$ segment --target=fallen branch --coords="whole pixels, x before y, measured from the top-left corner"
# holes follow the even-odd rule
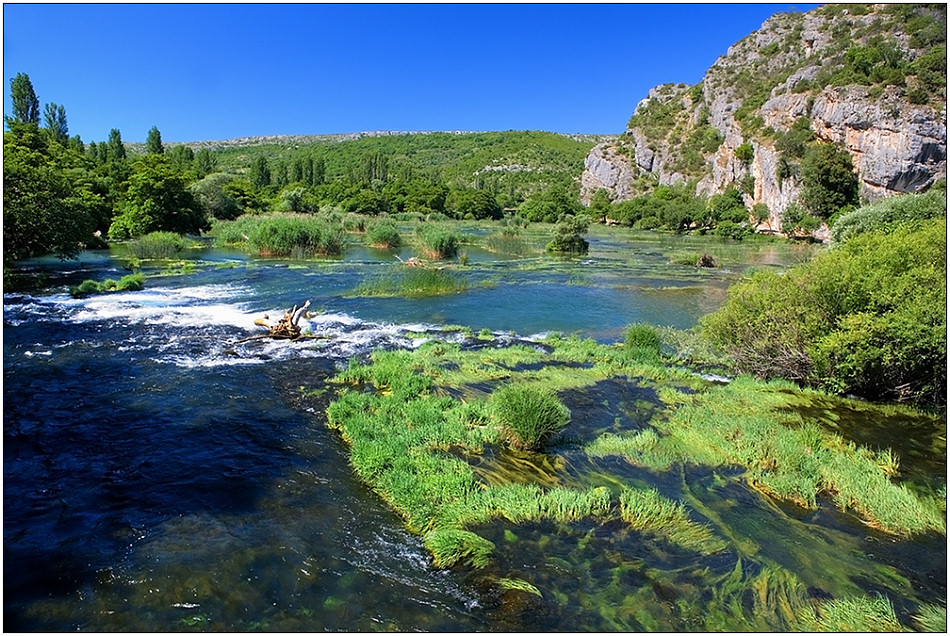
[[[276,325],[271,325],[266,322],[267,316],[266,314],[263,319],[256,319],[254,324],[268,328],[268,333],[256,336],[243,340],[246,341],[251,339],[264,338],[286,339],[295,340],[301,337],[301,330],[298,323],[305,314],[307,309],[311,305],[308,299],[300,308],[294,305],[292,309],[285,312],[284,316],[280,319]]]

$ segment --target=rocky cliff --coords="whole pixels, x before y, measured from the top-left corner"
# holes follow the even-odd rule
[[[695,86],[666,84],[655,88],[638,104],[623,136],[597,145],[587,157],[581,185],[581,200],[588,204],[596,190],[606,189],[615,201],[630,199],[660,184],[695,183],[696,194],[708,196],[734,186],[742,191],[748,208],[762,202],[771,214],[761,229],[781,229],[783,212],[800,198],[801,186],[798,170],[802,142],[838,144],[851,155],[863,200],[872,200],[898,193],[923,191],[947,173],[946,70],[946,5],[825,5],[809,13],[784,13],[773,16],[758,30],[729,48]]]

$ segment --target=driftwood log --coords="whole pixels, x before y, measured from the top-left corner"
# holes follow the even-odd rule
[[[308,299],[304,304],[298,308],[295,304],[291,310],[286,311],[284,315],[276,324],[272,325],[266,322],[267,316],[262,319],[256,319],[254,324],[268,328],[268,332],[267,337],[279,339],[286,339],[295,340],[301,336],[301,330],[299,326],[299,322],[306,312],[310,304]]]

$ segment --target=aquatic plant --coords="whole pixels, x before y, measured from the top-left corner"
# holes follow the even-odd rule
[[[507,440],[513,447],[525,450],[540,450],[549,440],[566,426],[570,418],[570,411],[553,395],[530,386],[516,385],[508,385],[493,393],[492,398],[495,414]]]
[[[904,630],[896,615],[892,603],[881,595],[838,599],[820,602],[814,610],[805,610],[801,617],[804,631],[821,632],[899,632]]]
[[[500,588],[507,590],[514,590],[526,592],[537,596],[542,597],[540,590],[535,586],[528,582],[522,579],[503,578],[498,581]]]
[[[371,225],[367,232],[366,241],[370,246],[387,249],[394,249],[402,246],[402,239],[394,223],[390,221],[383,221]]]
[[[343,248],[343,236],[341,228],[321,216],[290,214],[245,215],[233,221],[222,221],[215,224],[213,233],[218,241],[227,244],[246,245],[263,256],[304,258],[316,255],[336,255],[341,253]]]
[[[620,495],[620,517],[635,529],[668,538],[672,542],[682,547],[708,554],[724,549],[726,545],[724,541],[713,534],[709,527],[691,520],[685,506],[662,497],[656,489],[624,489]]]
[[[435,259],[448,259],[453,257],[457,254],[460,242],[460,236],[452,230],[442,225],[427,223],[417,227],[416,234],[420,244],[420,249],[425,257]]]
[[[631,356],[642,361],[659,361],[661,354],[661,342],[660,335],[657,329],[651,325],[640,323],[629,325],[625,332],[624,346]]]
[[[934,605],[927,603],[923,603],[920,607],[917,612],[913,617],[920,629],[920,631],[934,633],[947,633],[947,608]]]
[[[438,568],[445,568],[461,562],[467,562],[474,567],[481,568],[488,564],[495,548],[493,543],[470,531],[454,528],[441,528],[427,532],[423,540],[425,546],[433,554],[433,565]]]
[[[70,288],[70,294],[75,297],[79,297],[92,294],[101,293],[123,291],[137,291],[143,289],[145,284],[145,276],[140,273],[134,273],[123,277],[117,281],[113,279],[106,279],[101,282],[89,279],[85,280],[79,285]]]
[[[459,293],[466,291],[468,287],[467,281],[452,271],[431,267],[409,267],[399,264],[391,267],[385,274],[377,276],[363,282],[349,293],[353,296],[370,296],[420,298]]]
[[[145,235],[128,243],[128,252],[136,259],[171,259],[185,249],[185,243],[183,237],[175,232],[157,231]]]

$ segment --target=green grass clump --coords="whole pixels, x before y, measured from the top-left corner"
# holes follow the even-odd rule
[[[821,632],[900,632],[904,630],[897,617],[890,601],[882,596],[836,599],[820,603],[814,612],[807,610],[803,612],[802,621],[804,631]]]
[[[725,542],[715,536],[707,526],[692,521],[685,507],[681,504],[662,497],[656,489],[625,489],[620,496],[620,517],[637,530],[664,537],[679,546],[706,554],[710,554],[726,548]]]
[[[354,296],[367,296],[421,298],[460,293],[468,289],[467,281],[449,270],[426,267],[407,267],[401,264],[392,266],[388,272],[361,283],[350,294]]]
[[[392,222],[384,221],[371,226],[367,232],[366,241],[370,246],[386,249],[392,249],[399,248],[402,244],[402,239],[396,227]]]
[[[570,418],[570,411],[560,402],[556,396],[533,387],[520,385],[508,385],[492,394],[492,399],[495,415],[508,441],[513,447],[523,450],[539,450],[545,446],[549,440],[565,428]]]
[[[477,568],[481,568],[488,564],[495,548],[493,543],[470,531],[453,528],[446,528],[429,531],[424,538],[425,547],[433,554],[433,565],[438,568],[445,568],[464,561]]]
[[[455,257],[458,252],[461,238],[452,230],[440,225],[430,224],[423,224],[417,230],[417,235],[420,245],[420,250],[427,258],[443,260]]]
[[[177,233],[165,231],[152,232],[132,241],[128,245],[129,252],[135,259],[169,259],[178,255],[185,247],[184,239]]]
[[[101,293],[125,291],[138,291],[144,288],[145,280],[145,276],[140,273],[134,273],[123,277],[117,281],[113,279],[109,279],[99,282],[89,279],[85,280],[79,285],[70,288],[70,294],[75,297],[79,297],[92,294]]]
[[[921,605],[914,617],[921,631],[933,633],[947,633],[947,611],[946,607],[941,607],[925,603]]]
[[[227,244],[238,245],[245,245],[262,256],[277,257],[306,258],[316,255],[339,255],[343,249],[343,233],[340,227],[322,216],[289,214],[274,214],[263,216],[245,215],[236,220],[216,223],[212,231],[217,241]]]
[[[628,353],[636,359],[642,361],[659,361],[661,354],[661,339],[659,331],[651,325],[639,323],[626,327],[624,345]]]

